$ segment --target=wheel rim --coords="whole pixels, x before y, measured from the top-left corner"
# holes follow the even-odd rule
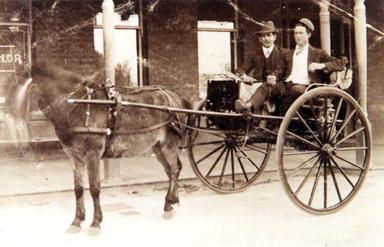
[[[301,208],[311,213],[322,214],[334,212],[348,204],[359,190],[366,175],[370,161],[371,139],[369,123],[359,105],[351,96],[340,90],[332,88],[318,88],[308,92],[295,101],[287,112],[280,128],[277,143],[277,153],[280,175],[286,192],[294,203]]]
[[[195,130],[188,133],[188,155],[193,169],[197,177],[206,185],[211,189],[223,193],[228,193],[242,191],[252,184],[263,171],[267,163],[270,153],[271,145],[268,143],[256,143],[251,140],[245,140],[245,133],[237,131],[229,131],[213,130],[208,133]],[[197,117],[192,125],[198,128],[207,128],[207,121],[206,117]],[[204,111],[204,105],[201,105],[199,109]]]

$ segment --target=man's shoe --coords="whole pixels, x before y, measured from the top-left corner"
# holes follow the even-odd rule
[[[251,110],[251,106],[250,102],[244,102],[243,100],[239,99],[238,98],[235,102],[235,109],[236,111],[241,113],[244,112],[250,112]]]

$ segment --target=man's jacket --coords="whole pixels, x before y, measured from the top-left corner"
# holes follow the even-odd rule
[[[317,70],[313,72],[308,71],[308,73],[311,83],[324,83],[324,76],[335,71],[339,71],[344,69],[342,61],[338,59],[327,54],[324,50],[316,48],[309,46],[308,51],[308,67],[312,62],[319,63],[324,63],[326,67],[322,70]],[[291,73],[292,69],[293,61],[293,56],[296,49],[292,49],[285,53],[283,57],[284,57],[283,68],[284,72],[283,79],[285,81]]]
[[[257,48],[254,54],[251,59],[248,59],[243,65],[239,67],[238,72],[241,74],[246,74],[255,78],[260,81],[265,81],[267,76],[273,74],[279,79],[282,75],[283,71],[283,54],[286,50],[275,45],[271,53],[267,59],[265,57],[261,46]]]

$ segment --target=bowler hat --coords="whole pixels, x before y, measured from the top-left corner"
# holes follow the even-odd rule
[[[310,20],[306,18],[301,18],[303,19],[300,19],[298,23],[299,23],[305,26],[309,31],[313,32],[315,28],[313,24]]]
[[[258,34],[269,33],[277,33],[278,31],[278,29],[276,29],[273,22],[271,21],[263,22],[265,21],[261,22],[262,24],[262,25],[261,29],[257,31]]]

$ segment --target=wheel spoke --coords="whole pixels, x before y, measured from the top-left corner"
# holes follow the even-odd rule
[[[335,155],[333,156],[351,165],[352,166],[353,166],[361,170],[362,171],[366,170],[365,169],[365,168],[358,165],[339,156],[337,155]]]
[[[320,164],[317,171],[314,183],[312,187],[312,188],[309,200],[308,205],[311,206],[314,196],[318,183],[320,175],[321,166],[323,162],[323,161],[321,158]]]
[[[202,146],[206,145],[219,144],[224,142],[222,141],[208,141],[210,142],[205,142],[195,143],[191,146]]]
[[[231,164],[232,180],[232,187],[235,188],[235,172],[234,161],[233,148],[230,149],[231,155]]]
[[[330,134],[331,135],[336,125],[337,120],[340,112],[343,101],[343,98],[340,98],[334,118],[332,124],[331,128],[329,132],[329,134],[327,140],[331,139],[330,138]]]
[[[368,150],[368,147],[364,146],[360,146],[362,147],[349,147],[337,148],[337,152],[344,151],[351,151],[364,150]]]
[[[236,156],[239,163],[244,176],[247,182],[249,181],[247,174],[245,170],[242,162],[240,157],[237,155]],[[235,151],[237,151],[236,149],[235,147]]]
[[[327,130],[327,127],[324,127],[327,126],[327,123],[329,123],[329,117],[328,112],[330,108],[329,109],[329,105],[331,105],[330,99],[329,99],[328,95],[325,95],[323,103],[324,105],[324,109],[325,121],[326,125],[325,123],[322,133],[323,135],[322,140],[324,140],[325,141],[328,136],[328,134],[326,130]]]
[[[324,160],[324,185],[323,183],[324,187],[324,198],[323,196],[324,202],[324,208],[327,208],[327,185],[328,187],[327,182],[327,167],[328,163],[327,160]]]
[[[335,189],[336,189],[339,200],[339,202],[342,202],[342,198],[339,187],[337,182],[336,177],[335,175],[330,161],[328,159],[328,164],[330,169],[331,175],[334,183]]]
[[[253,146],[252,146],[248,144],[246,145],[245,146],[253,150],[263,154],[268,154],[268,152],[263,150],[260,148]]]
[[[206,177],[208,177],[214,169],[223,155],[224,153],[227,149],[227,147],[225,147],[217,158],[214,163],[209,170],[205,176]]]
[[[365,127],[363,127],[359,128],[358,130],[356,130],[345,137],[336,143],[335,146],[341,145],[340,144],[354,136],[364,130],[365,130]]]
[[[318,130],[320,131],[322,128],[318,122],[317,119],[316,109],[315,111],[313,100],[311,98],[310,102],[311,112],[316,125]]]
[[[298,116],[301,121],[310,132],[311,134],[315,139],[319,145],[320,145],[324,144],[321,142],[313,131],[304,119],[299,113],[300,112],[296,111],[296,115]]]
[[[231,150],[227,149],[225,158],[223,166],[221,172],[218,184],[221,185],[222,185],[222,180],[224,176],[225,171],[228,159],[228,158],[230,151]]]
[[[300,192],[303,187],[308,180],[314,169],[317,165],[319,162],[321,158],[320,155],[317,160],[313,166],[312,166],[310,170],[307,174],[304,179],[298,187],[295,192],[296,195]]]
[[[282,154],[285,156],[289,156],[298,155],[313,154],[318,154],[319,151],[299,151],[297,152],[287,152]]]
[[[206,155],[201,158],[199,158],[201,159],[197,161],[196,164],[198,164],[215,153],[220,150],[220,149],[224,147],[224,144],[221,145]]]
[[[295,138],[300,140],[305,143],[318,149],[320,149],[320,146],[317,145],[305,139],[304,138],[297,135],[289,131],[286,132],[286,133],[294,137]]]
[[[355,185],[352,182],[348,177],[345,172],[337,163],[331,156],[330,159],[332,162],[338,169],[342,174],[344,177],[352,187],[354,189],[355,189]]]
[[[333,140],[337,139],[337,138],[348,124],[352,118],[355,113],[356,113],[356,109],[354,109],[347,118],[342,125],[338,131],[332,138],[329,142],[332,143],[333,141]]]
[[[306,166],[311,161],[320,155],[318,154],[317,154],[313,156],[308,159],[295,168],[291,173],[287,174],[287,177],[290,177],[295,174],[302,168]]]
[[[253,166],[255,166],[255,168],[259,171],[260,169],[252,160],[245,151],[238,147],[235,148],[240,151]]]

